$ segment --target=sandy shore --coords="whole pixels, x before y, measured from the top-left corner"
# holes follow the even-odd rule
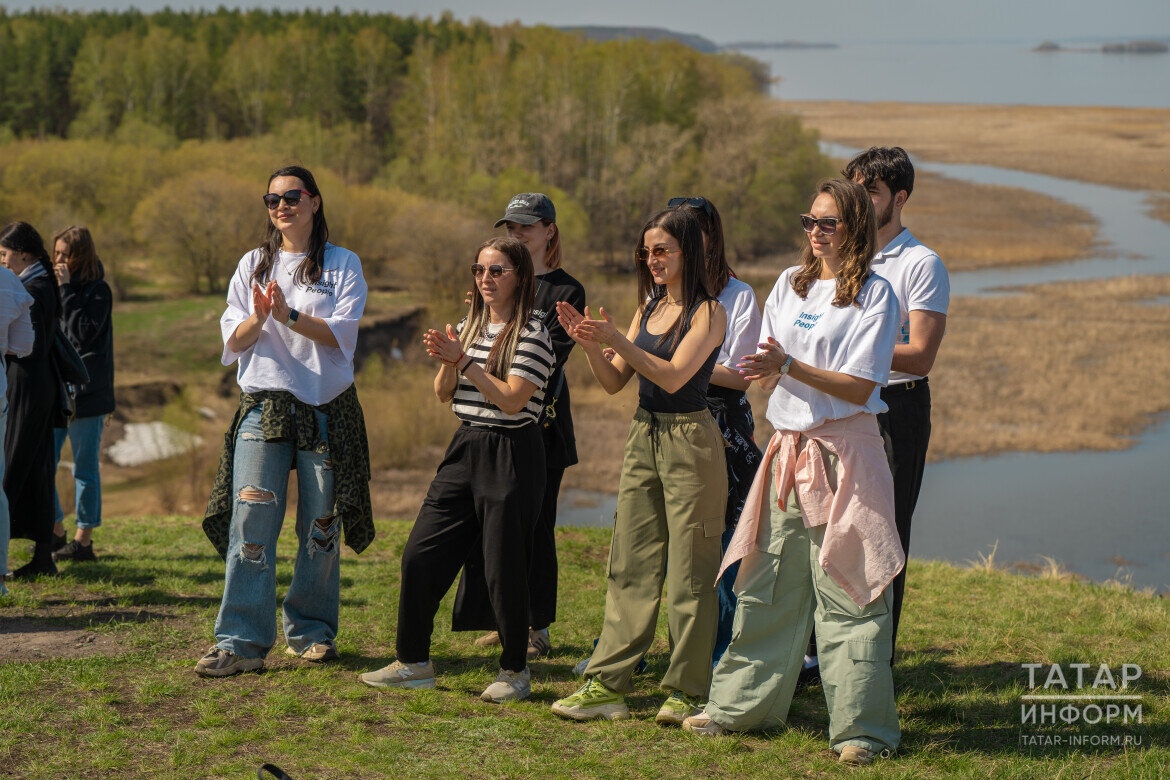
[[[1143,109],[1096,107],[1049,107],[946,104],[822,102],[777,101],[781,109],[798,113],[806,124],[818,130],[824,139],[852,146],[901,145],[922,158],[942,162],[984,164],[1121,187],[1161,191],[1170,190],[1170,109]]]

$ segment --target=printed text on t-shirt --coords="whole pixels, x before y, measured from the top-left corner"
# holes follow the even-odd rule
[[[794,322],[794,326],[808,330],[812,329],[823,315],[823,313],[817,314],[811,314],[802,312]]]

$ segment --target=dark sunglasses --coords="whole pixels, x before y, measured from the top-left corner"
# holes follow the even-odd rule
[[[816,218],[811,215],[805,214],[800,216],[802,227],[806,233],[812,233],[815,228],[819,227],[822,233],[827,236],[833,235],[835,233],[842,221],[840,218],[834,217]]]
[[[300,189],[294,189],[286,192],[282,195],[271,193],[263,195],[263,201],[265,205],[269,210],[273,210],[277,208],[282,200],[290,206],[294,206],[298,205],[303,197],[311,197],[311,193]]]
[[[713,218],[712,208],[708,201],[702,197],[673,197],[668,200],[667,208],[676,208],[684,204],[693,208],[702,210]]]
[[[505,274],[516,270],[516,269],[494,264],[490,266],[486,266],[476,263],[471,265],[471,271],[474,278],[478,278],[484,275],[485,271],[494,279],[500,277]]]
[[[651,249],[643,245],[637,248],[635,254],[638,260],[645,261],[651,257],[657,260],[661,260],[670,254],[682,252],[682,249],[668,249],[662,246],[656,246]]]

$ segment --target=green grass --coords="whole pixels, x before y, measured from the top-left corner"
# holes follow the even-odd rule
[[[668,662],[665,623],[630,702],[635,718],[629,722],[580,724],[561,721],[549,712],[549,704],[577,688],[570,666],[584,656],[601,622],[607,530],[564,529],[560,535],[561,590],[552,657],[533,664],[533,697],[505,707],[482,703],[477,695],[496,675],[496,653],[473,647],[474,635],[449,632],[450,599],[439,613],[432,652],[441,680],[434,691],[388,692],[365,687],[356,675],[391,661],[396,619],[398,564],[409,525],[382,521],[375,546],[359,557],[346,548],[342,571],[341,662],[317,668],[284,656],[279,639],[264,673],[207,681],[194,676],[192,665],[211,644],[224,567],[191,517],[112,519],[96,533],[99,562],[64,567],[62,576],[30,585],[10,583],[12,594],[0,600],[0,647],[15,647],[30,635],[13,634],[15,620],[33,621],[38,631],[81,632],[93,641],[69,640],[66,656],[0,661],[0,775],[24,777],[254,777],[257,765],[271,760],[297,778],[436,777],[526,777],[835,776],[1024,778],[1161,777],[1170,763],[1170,610],[1162,599],[1117,588],[916,561],[911,571],[895,678],[904,734],[899,757],[862,771],[839,768],[827,744],[825,704],[819,686],[797,696],[787,730],[711,740],[657,727],[651,720],[664,694],[656,685]],[[1130,734],[1141,738],[1141,747],[1020,747],[1020,698],[1028,689],[1021,663],[1140,665],[1145,672],[1133,690],[1143,696],[1143,725],[1043,728],[1044,733]],[[282,593],[289,581],[294,538],[288,526],[279,546],[278,589]],[[19,543],[13,545],[13,568],[26,558]]]

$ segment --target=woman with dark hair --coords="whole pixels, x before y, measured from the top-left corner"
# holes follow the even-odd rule
[[[56,235],[53,240],[54,270],[61,292],[62,308],[61,321],[65,333],[84,361],[90,381],[77,390],[75,415],[65,428],[55,428],[54,472],[67,436],[71,444],[75,485],[76,535],[70,543],[65,542],[64,514],[58,496],[54,491],[54,560],[93,561],[92,531],[101,524],[101,496],[99,450],[105,418],[114,410],[114,363],[112,329],[112,295],[89,230],[80,226],[70,226]]]
[[[897,301],[888,282],[868,270],[875,252],[876,230],[872,201],[863,187],[841,178],[821,182],[809,213],[800,217],[809,238],[799,266],[783,271],[766,302],[762,328],[763,350],[743,357],[744,375],[770,393],[767,415],[776,432],[769,443],[722,567],[743,559],[735,585],[738,598],[735,635],[717,667],[705,711],[687,719],[684,728],[702,734],[775,727],[786,720],[811,629],[815,626],[829,717],[829,740],[843,764],[865,764],[896,749],[900,736],[891,673],[891,582],[905,562],[894,521],[893,485],[875,415],[886,410],[878,391],[888,380],[898,322]]]
[[[562,250],[554,203],[543,193],[519,193],[511,199],[496,227],[506,226],[508,236],[519,240],[529,251],[536,276],[533,315],[548,329],[556,361],[545,391],[543,410],[539,420],[545,451],[545,492],[533,535],[529,564],[530,633],[527,654],[530,660],[547,655],[552,647],[548,627],[555,621],[558,574],[555,529],[560,486],[566,468],[578,462],[568,383],[565,374],[565,365],[575,343],[562,328],[557,317],[556,301],[567,301],[580,311],[586,302],[584,287],[562,268]],[[465,564],[456,598],[452,630],[493,629],[475,641],[478,646],[498,644],[499,636],[484,580],[482,556],[473,552]]]
[[[625,335],[620,333],[603,307],[597,320],[565,303],[557,304],[563,327],[584,349],[594,376],[610,395],[619,392],[636,373],[639,378],[639,403],[625,447],[608,569],[605,617],[601,636],[585,671],[586,683],[574,694],[553,704],[555,714],[577,720],[629,718],[624,696],[635,668],[653,641],[665,579],[672,652],[662,686],[670,692],[655,720],[662,725],[680,725],[705,697],[709,685],[718,606],[714,585],[724,521],[727,479],[723,440],[707,405],[705,393],[726,331],[726,312],[709,292],[700,225],[692,214],[670,208],[653,216],[643,227],[635,249],[641,303]],[[616,350],[612,362],[603,355],[603,343]]]
[[[516,238],[491,238],[479,247],[471,268],[475,283],[470,312],[455,328],[448,324],[443,332],[431,329],[423,337],[429,355],[442,364],[434,380],[435,395],[462,420],[434,477],[403,551],[395,661],[381,669],[360,675],[363,682],[374,687],[415,689],[435,687],[435,675],[429,652],[434,618],[442,599],[475,546],[480,549],[487,592],[501,640],[500,674],[480,695],[488,703],[524,699],[531,693],[531,678],[526,659],[529,629],[527,551],[544,495],[544,456],[542,436],[537,423],[543,407],[544,389],[555,360],[548,332],[532,313],[534,297],[533,265],[526,245]]]
[[[752,287],[734,276],[726,260],[722,220],[714,203],[703,197],[676,197],[669,200],[668,207],[688,210],[698,220],[703,232],[709,290],[723,306],[727,314],[726,332],[707,392],[707,402],[724,439],[728,481],[725,526],[721,540],[722,550],[727,549],[762,455],[754,440],[754,418],[746,393],[749,383],[738,370],[740,357],[757,349],[761,324],[760,310]],[[718,583],[719,617],[712,663],[717,663],[730,642],[736,601],[733,586],[739,564]]]
[[[217,643],[196,665],[196,673],[213,678],[264,668],[264,658],[276,641],[275,552],[284,514],[290,464],[298,471],[297,551],[292,580],[282,605],[286,654],[321,663],[338,658],[335,640],[338,631],[340,538],[359,554],[375,537],[369,493],[370,466],[364,419],[353,381],[353,357],[368,290],[357,255],[329,242],[323,199],[311,172],[299,166],[288,166],[271,174],[263,200],[268,212],[267,233],[260,247],[244,255],[231,281],[221,325],[224,366],[236,362],[241,402],[227,433],[216,479],[204,518],[203,529],[226,562],[224,594],[215,627]]]
[[[52,575],[58,573],[52,557],[53,501],[54,497],[53,428],[64,424],[60,392],[61,386],[52,361],[52,348],[60,307],[60,296],[50,260],[39,233],[27,222],[13,222],[0,231],[0,262],[18,276],[33,300],[30,310],[35,345],[26,357],[10,357],[7,364],[8,425],[5,434],[5,470],[3,484],[10,511],[11,538],[30,538],[34,543],[33,560],[13,572],[16,579],[31,579],[41,574]]]

